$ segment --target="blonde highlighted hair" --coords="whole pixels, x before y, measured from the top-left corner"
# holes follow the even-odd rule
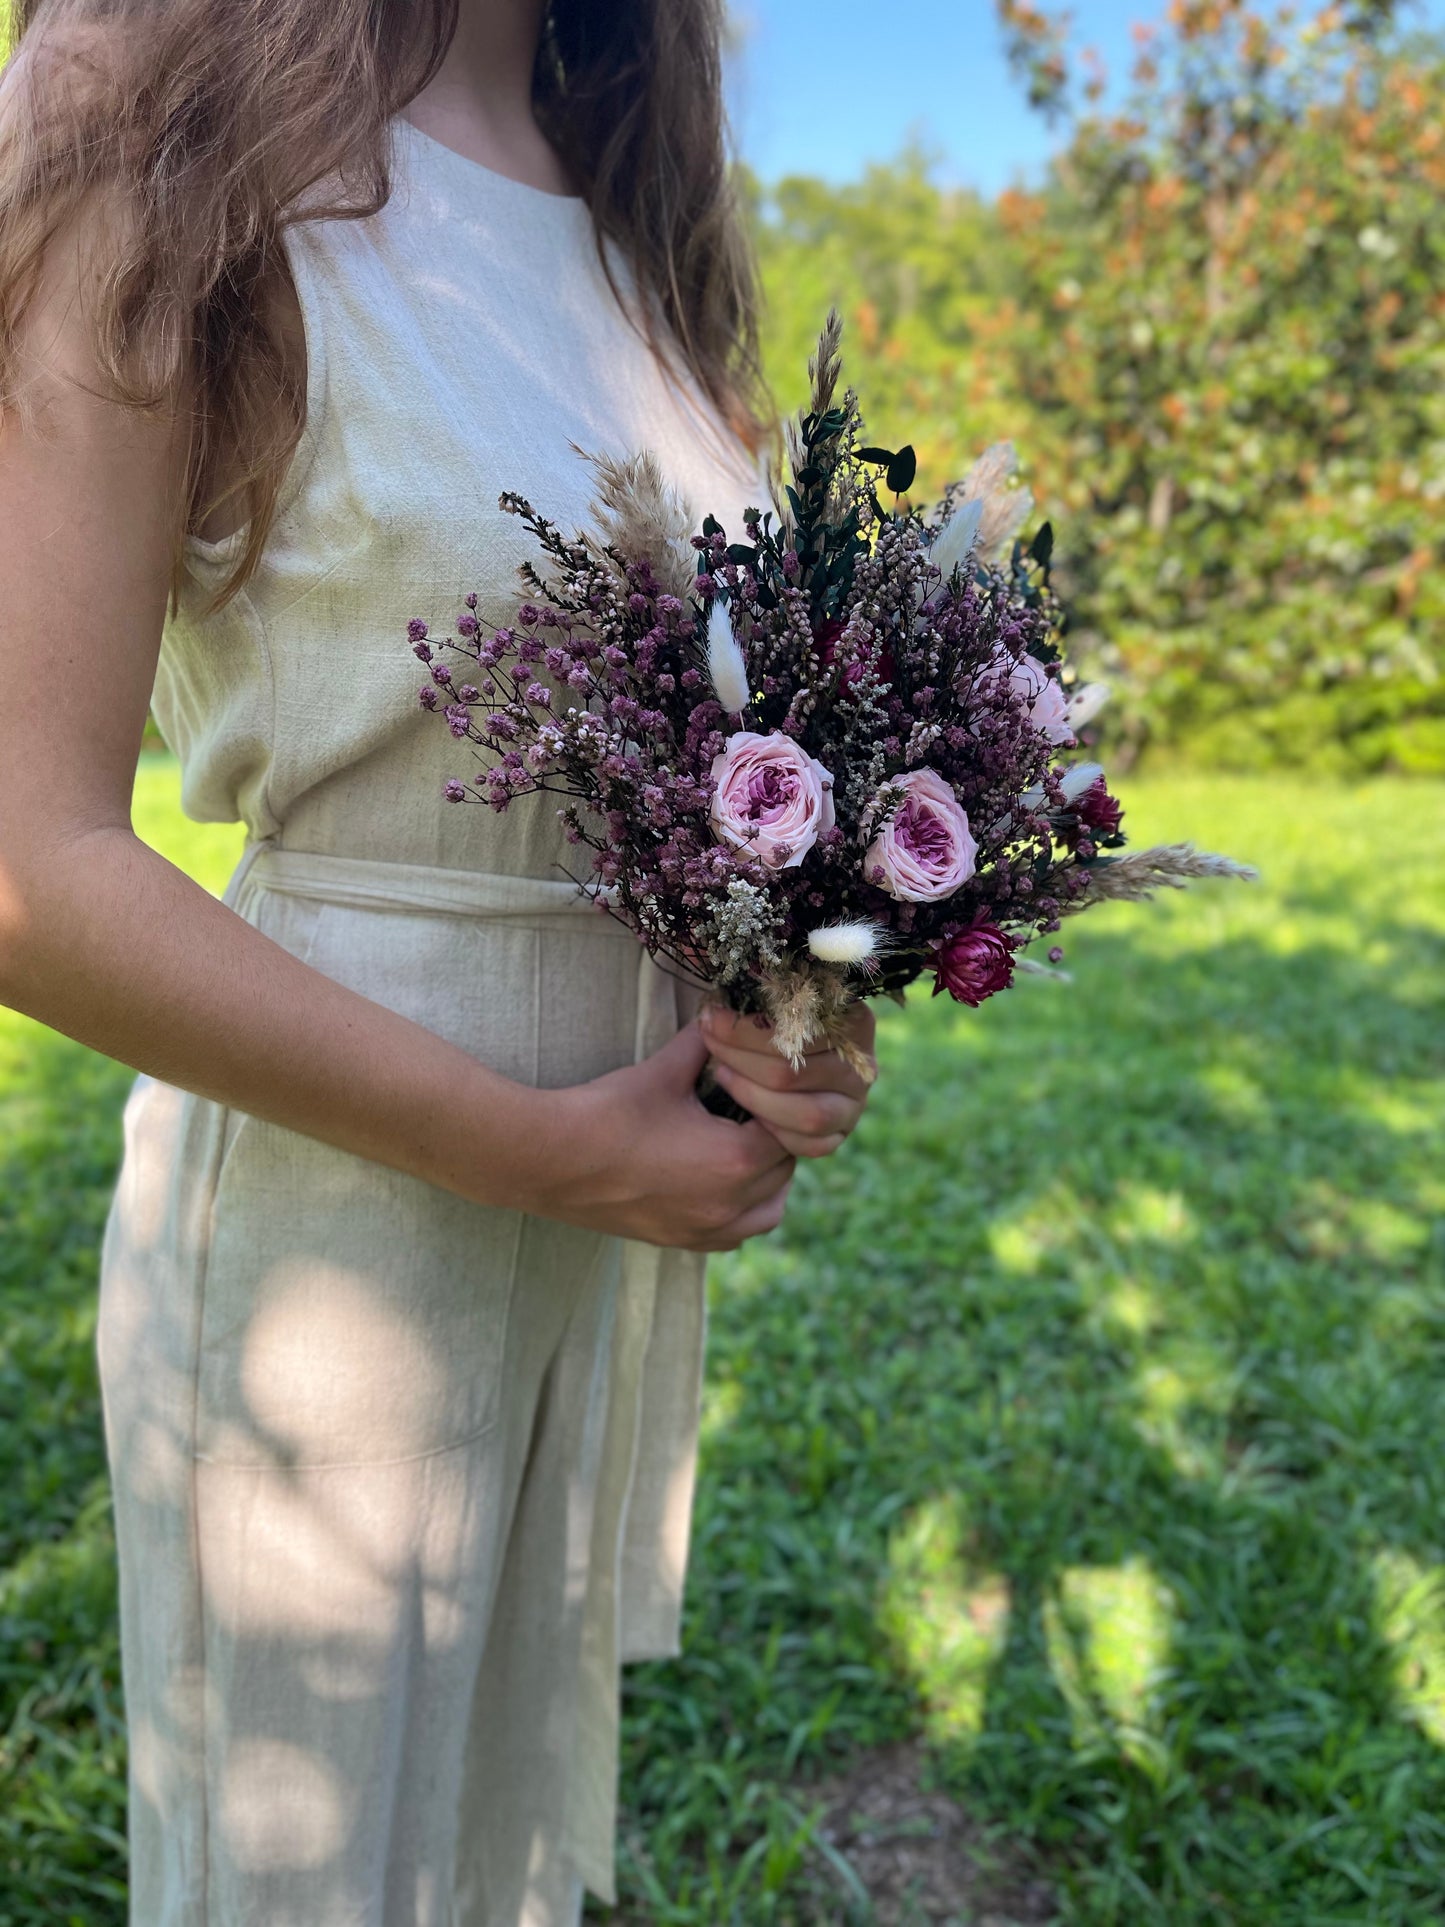
[[[247,543],[211,605],[226,601],[254,572],[305,417],[304,349],[275,328],[272,296],[286,265],[277,237],[297,218],[359,218],[378,212],[390,194],[390,120],[435,76],[456,31],[459,0],[10,0],[10,64],[0,81],[0,411],[22,403],[18,334],[53,236],[96,201],[117,211],[92,305],[96,361],[116,400],[144,410],[178,405],[187,433],[185,474],[174,523],[172,597],[180,592],[186,534],[238,495],[247,510]],[[587,197],[597,238],[619,245],[654,316],[729,426],[756,449],[763,420],[752,273],[727,166],[720,66],[721,0],[552,0],[533,77],[537,119]],[[338,191],[323,202],[312,190],[334,180]]]

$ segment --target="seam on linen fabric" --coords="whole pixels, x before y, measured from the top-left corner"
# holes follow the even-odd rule
[[[190,1436],[192,1443],[192,1465],[188,1481],[199,1662],[198,1715],[199,1737],[201,1826],[200,1830],[201,1888],[205,1918],[212,1917],[210,1836],[212,1823],[209,1747],[209,1678],[205,1576],[199,1523],[200,1495],[195,1466],[194,1444],[199,1434],[201,1342],[214,1233],[214,1213],[222,1156],[219,1150],[208,1177],[209,1191],[205,1213],[206,1241],[198,1260],[199,1272],[195,1297]],[[229,1107],[219,1106],[219,1145],[223,1147]]]
[[[248,593],[243,590],[248,607],[255,617],[255,636],[262,660],[269,698],[269,729],[267,741],[268,748],[261,787],[261,800],[268,832],[280,836],[283,826],[272,805],[271,796],[278,750],[277,732],[278,718],[277,675],[267,619],[252,601]]]
[[[276,522],[290,518],[300,501],[320,453],[322,427],[327,418],[330,386],[329,357],[320,319],[322,302],[307,252],[304,220],[284,223],[277,238],[291,274],[301,316],[306,359],[306,415],[301,439],[310,444],[307,461],[294,460],[277,503]],[[308,224],[314,232],[321,224],[314,221]]]
[[[301,1461],[283,1463],[222,1459],[198,1452],[191,1453],[193,1463],[211,1466],[225,1472],[248,1473],[268,1473],[283,1476],[299,1472],[316,1473],[378,1468],[416,1463],[462,1449],[494,1431],[500,1419],[500,1412],[494,1412],[485,1424],[460,1439],[421,1451],[392,1458],[313,1462]],[[506,1317],[510,1317],[511,1295],[509,1290]]]
[[[540,1080],[542,1007],[542,965],[541,932],[535,929],[532,933],[533,963],[533,1034],[532,1089],[538,1088]]]

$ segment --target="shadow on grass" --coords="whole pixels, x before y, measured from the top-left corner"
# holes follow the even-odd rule
[[[827,1764],[922,1728],[943,1776],[971,1805],[1047,1855],[1074,1917],[1093,1921],[1412,1922],[1437,1916],[1445,1890],[1445,1440],[1439,1081],[1445,1055],[1437,998],[1445,947],[1429,929],[1370,926],[1368,956],[1318,947],[1287,954],[1247,936],[1175,957],[1111,932],[1093,933],[1072,989],[1027,986],[977,1015],[926,1002],[884,1033],[885,1079],[855,1148],[807,1174],[782,1237],[720,1266],[714,1296],[711,1411],[686,1657],[640,1680],[630,1765],[656,1893],[722,1821],[703,1762],[732,1756],[731,1784],[791,1779],[797,1801]],[[738,1919],[794,1919],[758,1886]],[[699,1763],[693,1798],[679,1797],[679,1754]]]

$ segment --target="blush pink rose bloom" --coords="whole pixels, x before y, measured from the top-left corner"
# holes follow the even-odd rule
[[[792,868],[801,862],[819,834],[834,827],[833,776],[785,733],[734,732],[712,764],[711,775],[715,787],[710,812],[712,824],[723,841],[748,853],[770,869]]]
[[[990,666],[994,675],[1008,679],[1008,686],[1037,730],[1051,742],[1073,742],[1073,729],[1069,724],[1069,703],[1060,684],[1038,660],[1037,655],[1022,655],[1015,662],[1006,648],[997,650]]]
[[[1026,710],[1033,725],[1052,743],[1072,742],[1075,734],[1067,719],[1067,698],[1058,680],[1050,677],[1044,664],[1027,653],[1014,662],[1005,655],[999,667],[1007,663],[1009,686]]]
[[[864,877],[899,900],[914,902],[932,901],[953,895],[975,872],[977,848],[965,813],[949,784],[935,772],[924,767],[891,780],[888,788],[904,790],[904,798],[866,850],[863,860]]]

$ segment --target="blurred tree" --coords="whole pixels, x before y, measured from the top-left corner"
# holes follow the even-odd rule
[[[769,368],[791,390],[807,335],[831,297],[851,316],[850,366],[881,435],[919,445],[921,491],[935,489],[987,439],[1013,434],[1059,530],[1081,654],[1121,676],[1109,730],[1123,746],[1178,744],[1227,763],[1294,762],[1341,769],[1445,769],[1445,680],[1440,676],[1445,546],[1445,232],[1435,215],[1445,178],[1445,49],[1394,29],[1386,6],[1333,6],[1305,21],[1251,12],[1241,0],[1175,0],[1166,25],[1142,42],[1126,112],[1075,111],[1061,39],[1043,42],[1069,142],[1040,193],[1005,193],[994,206],[937,188],[920,153],[841,191],[793,179],[759,202],[761,246],[770,301]],[[1006,7],[1030,32],[1044,16]]]

